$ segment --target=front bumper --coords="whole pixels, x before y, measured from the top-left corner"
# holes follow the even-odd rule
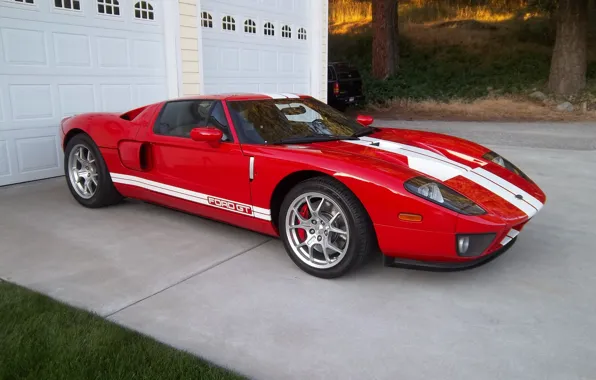
[[[463,262],[451,262],[429,261],[423,261],[408,259],[403,259],[395,257],[383,256],[383,260],[384,266],[411,269],[441,272],[449,272],[466,270],[476,268],[492,261],[506,252],[515,244],[517,238],[514,238],[505,245],[491,253]]]
[[[393,226],[375,225],[379,247],[384,257],[384,264],[388,266],[409,267],[419,267],[423,269],[448,270],[457,270],[473,268],[490,261],[499,256],[514,244],[518,236],[528,221],[523,219],[513,220],[496,224],[488,223],[482,219],[470,218],[463,223],[458,223],[457,228],[451,231],[443,231],[415,229]],[[457,245],[457,236],[490,234],[495,236],[481,253],[475,256],[466,256],[459,253]]]

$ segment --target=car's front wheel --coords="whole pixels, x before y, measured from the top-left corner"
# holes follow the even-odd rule
[[[73,137],[66,145],[64,159],[64,164],[66,180],[69,188],[73,196],[81,205],[91,208],[96,208],[108,206],[119,202],[123,198],[115,188],[104,160],[99,150],[96,145],[88,135],[81,133]]]
[[[323,278],[335,278],[343,275],[360,265],[372,250],[373,242],[372,227],[366,211],[353,193],[342,184],[331,178],[319,177],[301,182],[288,193],[281,207],[278,224],[281,237],[289,255],[296,265],[309,274]]]

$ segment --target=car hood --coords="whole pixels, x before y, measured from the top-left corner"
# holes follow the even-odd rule
[[[333,143],[322,143],[328,149],[366,157],[409,168],[412,172],[412,176],[422,175],[436,180],[471,199],[487,210],[508,218],[532,217],[542,208],[546,197],[536,184],[492,162],[481,157],[491,150],[478,144],[456,137],[431,132],[397,129],[380,129],[379,131],[356,140],[345,140]]]

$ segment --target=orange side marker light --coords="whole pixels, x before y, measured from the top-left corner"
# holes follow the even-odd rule
[[[398,217],[399,217],[400,220],[410,222],[421,222],[423,218],[422,219],[422,215],[406,213],[400,213]]]

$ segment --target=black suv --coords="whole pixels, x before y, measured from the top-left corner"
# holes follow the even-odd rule
[[[328,104],[341,111],[345,110],[347,106],[354,105],[360,105],[364,103],[365,98],[362,91],[362,82],[360,74],[356,68],[344,62],[331,62],[328,66]]]

